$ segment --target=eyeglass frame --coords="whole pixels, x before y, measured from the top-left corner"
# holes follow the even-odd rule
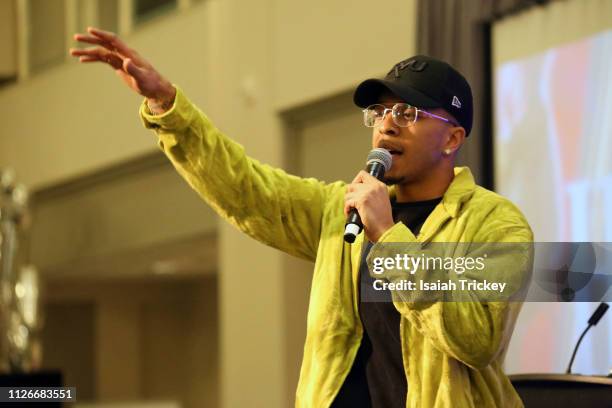
[[[420,112],[427,116],[441,120],[445,122],[454,126],[461,126],[454,121],[432,113],[422,109],[416,107],[407,103],[402,102],[398,102],[393,105],[393,107],[389,108],[382,104],[372,104],[361,111],[364,113],[364,126],[369,128],[373,128],[380,124],[384,120],[386,115],[388,111],[391,111],[393,123],[400,127],[404,128],[409,127],[417,122],[419,113]],[[407,105],[407,106],[415,109],[415,119],[411,122],[404,126],[399,125],[396,121],[393,111],[397,105]],[[382,116],[378,124],[375,124],[371,126],[367,126],[365,123],[365,116],[367,112],[373,106],[382,106],[384,109]]]

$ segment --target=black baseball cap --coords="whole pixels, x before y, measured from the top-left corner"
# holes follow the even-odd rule
[[[380,95],[385,92],[390,92],[410,104],[420,108],[441,108],[453,115],[469,136],[472,127],[473,117],[473,105],[471,88],[465,77],[446,62],[424,55],[417,55],[397,63],[383,79],[368,79],[359,84],[355,91],[353,98],[355,105],[364,108],[372,104],[378,103]]]

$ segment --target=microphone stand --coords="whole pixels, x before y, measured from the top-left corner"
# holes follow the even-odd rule
[[[588,326],[586,328],[582,333],[575,347],[566,371],[566,374],[571,374],[571,368],[575,358],[578,349],[581,342],[583,338],[591,327],[596,325],[605,313],[609,307],[608,303],[602,302],[592,315],[588,322]]]

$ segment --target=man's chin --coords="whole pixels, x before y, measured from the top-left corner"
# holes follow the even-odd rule
[[[390,186],[400,184],[404,181],[404,178],[392,177],[385,177],[383,181],[387,186]]]

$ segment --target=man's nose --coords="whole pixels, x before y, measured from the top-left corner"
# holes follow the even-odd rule
[[[379,133],[392,136],[395,136],[399,134],[399,130],[393,119],[392,111],[388,110],[385,113],[379,125]]]

